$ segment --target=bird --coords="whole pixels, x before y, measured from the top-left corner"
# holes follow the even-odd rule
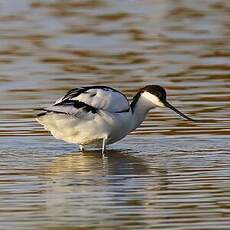
[[[103,155],[105,154],[106,148],[107,145],[115,143],[137,128],[144,120],[148,112],[155,107],[167,107],[175,112],[185,119],[191,121],[196,121],[178,110],[167,101],[167,94],[165,89],[158,85],[147,85],[138,90],[130,103],[125,95],[121,92],[113,88],[106,86],[87,86],[71,89],[62,97],[53,104],[47,107],[36,109],[40,111],[36,115],[36,120],[57,139],[63,140],[69,143],[78,144],[80,151],[84,151],[86,146],[91,146],[100,147]]]

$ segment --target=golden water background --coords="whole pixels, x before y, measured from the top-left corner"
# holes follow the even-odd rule
[[[58,229],[62,230],[93,229],[230,229],[230,144],[229,140],[230,114],[229,110],[230,66],[230,5],[228,0],[140,0],[80,0],[76,1],[46,0],[2,0],[0,6],[0,229],[8,230],[29,229]],[[137,89],[147,84],[160,84],[167,89],[169,102],[193,118],[202,119],[212,119],[210,123],[194,123],[186,122],[167,109],[156,109],[151,112],[142,126],[126,138],[110,147],[108,158],[103,160],[96,151],[80,154],[76,147],[54,139],[35,122],[33,109],[47,105],[63,95],[69,89],[85,85],[108,85],[124,92],[131,99]]]

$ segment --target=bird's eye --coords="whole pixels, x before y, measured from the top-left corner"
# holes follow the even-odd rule
[[[157,95],[160,100],[165,100],[166,98],[166,94],[162,92],[158,92],[158,95]]]
[[[158,93],[158,98],[162,98],[163,96],[161,92]]]

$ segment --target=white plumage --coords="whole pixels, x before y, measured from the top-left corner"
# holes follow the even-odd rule
[[[46,108],[39,109],[43,111],[37,115],[37,121],[47,129],[56,138],[71,143],[79,144],[82,150],[84,145],[89,145],[102,146],[102,152],[104,152],[106,145],[111,144],[123,138],[130,132],[140,125],[149,110],[156,106],[164,107],[165,106],[169,107],[187,119],[192,120],[177,110],[166,101],[166,92],[161,86],[149,85],[140,90],[133,99],[132,103],[130,105],[125,95],[114,89],[104,86],[93,86],[78,88],[71,90],[63,97],[59,99],[52,105]]]

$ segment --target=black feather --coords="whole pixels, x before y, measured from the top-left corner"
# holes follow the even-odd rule
[[[61,101],[61,102],[54,105],[55,106],[73,106],[78,109],[82,108],[85,112],[91,112],[95,114],[96,112],[97,114],[98,109],[83,102],[76,100],[71,100],[65,99],[67,100]]]
[[[88,90],[93,89],[101,89],[107,91],[112,91],[117,92],[123,95],[122,93],[110,87],[106,86],[87,86],[85,87],[84,87],[72,89],[69,91],[67,93],[62,99],[62,101],[66,101],[65,100],[74,98],[78,96],[83,93],[87,93]],[[96,95],[97,94],[93,94],[93,95],[90,96],[92,97]],[[124,96],[125,98],[125,95]]]

